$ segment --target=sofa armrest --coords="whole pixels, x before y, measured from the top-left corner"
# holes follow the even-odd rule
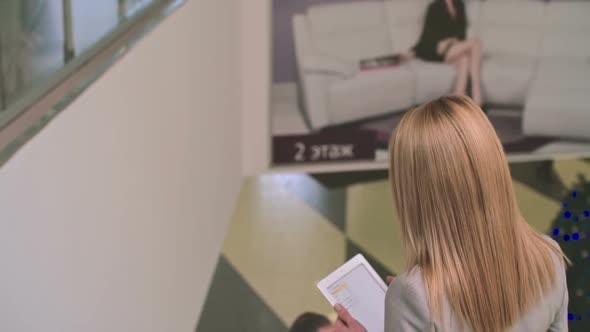
[[[309,73],[316,74],[321,74],[333,76],[347,77],[355,74],[358,69],[358,64],[353,61],[346,61],[333,56],[318,54],[312,43],[305,16],[301,14],[293,16],[293,26],[295,50],[296,59],[300,71],[305,74]]]
[[[293,27],[295,47],[295,53],[298,70],[298,79],[300,87],[300,97],[303,110],[307,115],[310,127],[314,129],[318,129],[330,124],[330,118],[328,114],[327,90],[332,81],[341,78],[337,75],[329,74],[316,71],[313,71],[325,66],[320,59],[311,57],[315,52],[310,37],[305,15],[301,14],[297,14],[293,16]]]

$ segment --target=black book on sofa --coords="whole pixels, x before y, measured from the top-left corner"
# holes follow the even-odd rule
[[[373,58],[364,59],[360,61],[360,66],[361,70],[370,70],[398,66],[402,60],[401,55],[397,54],[393,54],[391,55],[381,56]]]

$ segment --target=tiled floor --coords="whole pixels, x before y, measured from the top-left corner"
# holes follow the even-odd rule
[[[403,267],[402,249],[385,172],[314,175],[299,174],[273,175],[246,179],[233,218],[197,330],[198,332],[253,331],[284,331],[297,315],[305,311],[314,311],[333,317],[332,310],[315,286],[320,279],[357,253],[363,253],[382,276],[399,272]],[[590,207],[590,183],[579,176],[590,177],[590,162],[581,160],[556,161],[552,170],[543,167],[542,162],[511,165],[517,198],[525,218],[540,231],[550,234],[559,228],[561,245],[576,265],[568,274],[570,293],[571,331],[590,331],[590,260],[585,257],[590,249],[590,236],[565,242],[561,236],[565,232],[590,233],[590,218],[583,218],[583,211]],[[566,210],[580,216],[578,221],[565,217]]]

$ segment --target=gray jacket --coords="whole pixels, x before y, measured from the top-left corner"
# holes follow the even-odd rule
[[[410,273],[405,273],[398,275],[389,287],[386,295],[385,312],[385,332],[431,331],[431,322],[424,283],[421,268],[416,268]],[[554,255],[554,261],[557,273],[556,287],[546,294],[541,302],[529,310],[509,331],[513,332],[568,331],[567,307],[568,303],[568,293],[565,270],[560,258]],[[456,332],[460,331],[460,325],[451,312],[449,305],[445,298],[443,311],[445,316],[445,325],[443,330],[435,321],[434,331],[441,331]]]

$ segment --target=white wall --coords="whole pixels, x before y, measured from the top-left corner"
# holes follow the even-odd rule
[[[254,175],[267,172],[270,166],[271,137],[270,130],[270,97],[271,65],[271,0],[239,0],[242,4],[240,30],[242,43],[241,56],[242,90],[241,102],[242,112],[242,130],[243,172],[247,175]]]
[[[0,169],[0,331],[21,332],[105,332],[193,331],[201,307],[239,187],[241,167],[239,92],[239,5],[237,1],[192,0],[165,21],[18,153],[11,161]]]

